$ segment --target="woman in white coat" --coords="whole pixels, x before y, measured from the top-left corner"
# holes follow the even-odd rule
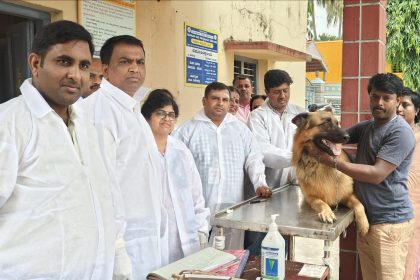
[[[184,144],[170,135],[173,130],[179,113],[179,109],[170,92],[163,89],[158,89],[151,92],[142,107],[141,112],[149,124],[154,135],[159,152],[161,156],[161,161],[165,176],[162,177],[163,193],[163,203],[168,219],[167,221],[169,262],[173,262],[190,254],[197,251],[202,247],[206,246],[208,237],[209,227],[208,221],[210,214],[209,208],[205,208],[205,201],[202,194],[202,187],[200,177],[191,153]]]

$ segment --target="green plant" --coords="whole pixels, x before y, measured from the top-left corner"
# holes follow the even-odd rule
[[[339,38],[337,36],[324,33],[320,35],[319,36],[318,42],[319,41],[330,41],[339,40]]]
[[[394,0],[388,0],[387,9],[388,20],[387,27],[387,61],[394,67],[401,70],[403,74],[403,78],[405,85],[414,89],[420,89],[420,1]]]

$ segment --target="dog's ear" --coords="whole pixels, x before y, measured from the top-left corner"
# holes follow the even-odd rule
[[[308,115],[308,114],[306,111],[305,113],[301,113],[297,115],[292,119],[292,123],[293,123],[298,127],[299,127],[306,122]]]
[[[332,112],[330,113],[334,114],[334,111],[332,106],[330,105],[326,106],[321,110],[328,112]]]

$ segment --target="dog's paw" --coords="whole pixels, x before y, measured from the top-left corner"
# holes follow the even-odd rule
[[[368,233],[369,228],[369,224],[367,219],[366,216],[364,216],[356,221],[357,227],[358,230],[361,235],[364,236]]]
[[[321,221],[325,223],[333,223],[336,219],[335,215],[331,209],[326,209],[318,213],[318,215]]]

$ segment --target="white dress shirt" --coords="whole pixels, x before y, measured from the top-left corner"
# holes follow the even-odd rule
[[[20,88],[22,95],[0,105],[0,279],[111,279],[115,251],[116,231],[109,178],[101,157],[95,131],[87,116],[76,106],[71,106],[70,122],[72,137],[62,118],[52,109],[33,85],[31,79],[27,79]]]
[[[200,176],[196,167],[193,157],[187,147],[180,141],[169,135],[166,147],[165,154],[161,156],[162,165],[166,176],[163,176],[164,186],[164,205],[167,210],[168,214],[169,258],[170,263],[200,250],[200,245],[198,236],[198,232],[209,233],[209,224],[210,210],[205,207],[205,201],[202,192],[202,186]]]
[[[289,103],[282,114],[279,113],[270,106],[268,98],[262,106],[251,112],[248,122],[248,126],[256,138],[262,150],[264,157],[264,163],[266,167],[266,173],[267,182],[270,187],[276,188],[295,180],[295,173],[291,166],[292,151],[294,135],[297,127],[291,121],[298,113],[306,112],[305,109]]]
[[[261,186],[267,186],[264,171],[263,157],[250,130],[240,121],[235,117],[228,113],[221,124],[217,127],[205,114],[203,109],[196,114],[192,120],[186,122],[176,129],[172,135],[182,141],[190,150],[193,156],[201,178],[206,206],[210,208],[211,214],[214,215],[217,211],[237,203],[243,200],[244,192],[244,179],[246,170],[255,189]],[[238,249],[243,246],[243,233],[236,230],[226,231],[226,247],[230,249]],[[215,229],[211,234],[214,235]]]
[[[133,279],[145,279],[148,273],[168,263],[167,239],[166,224],[166,215],[162,207],[162,185],[160,179],[162,175],[159,156],[153,135],[148,124],[140,112],[140,105],[138,101],[110,83],[106,79],[102,79],[100,87],[97,91],[82,101],[85,108],[90,114],[97,130],[100,142],[100,146],[108,171],[117,179],[113,181],[114,202],[119,215],[125,217],[126,225],[124,237],[126,249],[132,263]]]

